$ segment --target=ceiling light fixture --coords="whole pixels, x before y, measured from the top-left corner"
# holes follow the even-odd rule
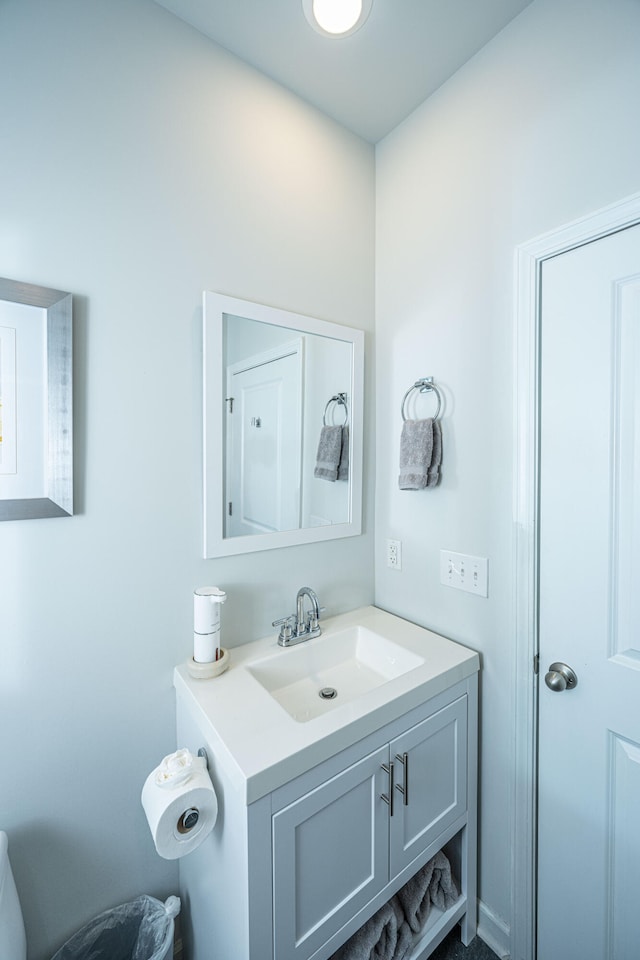
[[[371,10],[373,0],[302,0],[305,16],[313,28],[322,35],[336,38],[349,36],[359,29],[365,22]]]

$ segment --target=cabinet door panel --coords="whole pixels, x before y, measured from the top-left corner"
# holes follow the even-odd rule
[[[390,872],[393,877],[415,858],[444,830],[466,811],[467,711],[467,697],[462,697],[412,728],[391,743],[391,757],[395,764],[396,784],[402,785],[402,765],[396,758],[407,754],[407,768],[408,804],[404,805],[404,798],[396,787],[394,815],[390,820]]]
[[[388,878],[388,808],[379,796],[388,789],[387,776],[380,767],[388,759],[388,747],[377,751],[282,810],[273,817],[274,920],[275,956],[280,960],[308,957],[386,885]]]

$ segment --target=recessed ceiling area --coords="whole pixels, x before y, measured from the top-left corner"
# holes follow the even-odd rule
[[[532,0],[374,0],[370,16],[355,34],[338,38],[326,38],[311,28],[303,11],[302,0],[155,0],[164,8],[368,141],[375,143],[386,135],[524,9]]]

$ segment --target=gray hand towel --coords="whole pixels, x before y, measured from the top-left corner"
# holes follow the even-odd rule
[[[314,472],[316,478],[332,481],[337,480],[342,448],[342,426],[323,426],[321,431]]]
[[[432,457],[427,476],[427,487],[430,488],[436,486],[440,479],[440,468],[442,460],[442,434],[440,421],[436,418],[433,422],[433,438]]]
[[[403,425],[400,444],[400,463],[399,486],[401,490],[414,490],[426,488],[428,479],[428,471],[432,461],[433,445],[433,418],[429,418],[421,420],[406,420]]]
[[[393,956],[393,960],[402,960],[412,952],[414,941],[413,933],[405,917],[401,905],[394,896],[390,902],[394,910],[396,916],[397,928],[397,942]]]
[[[401,889],[396,896],[409,926],[414,933],[418,933],[422,928],[428,919],[432,904],[443,910],[451,906],[458,898],[458,891],[452,879],[449,861],[441,850],[413,877]]]
[[[431,901],[434,905],[443,911],[452,906],[458,898],[459,894],[456,886],[452,878],[450,864],[448,858],[441,850],[434,858],[434,867],[429,889]]]
[[[337,479],[347,481],[349,476],[349,426],[344,426],[341,428],[342,432],[342,440],[340,460],[338,470]]]
[[[379,909],[333,956],[330,960],[402,960],[412,943],[412,936],[399,905],[392,900]]]

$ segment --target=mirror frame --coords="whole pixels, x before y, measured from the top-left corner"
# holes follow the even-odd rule
[[[203,297],[203,515],[205,559],[356,536],[362,533],[363,416],[364,404],[364,331],[330,322],[205,290]],[[234,315],[305,333],[313,334],[343,341],[352,347],[350,418],[351,455],[350,460],[349,521],[330,525],[235,537],[224,537],[224,443],[223,402],[226,372],[223,362],[224,315]]]

